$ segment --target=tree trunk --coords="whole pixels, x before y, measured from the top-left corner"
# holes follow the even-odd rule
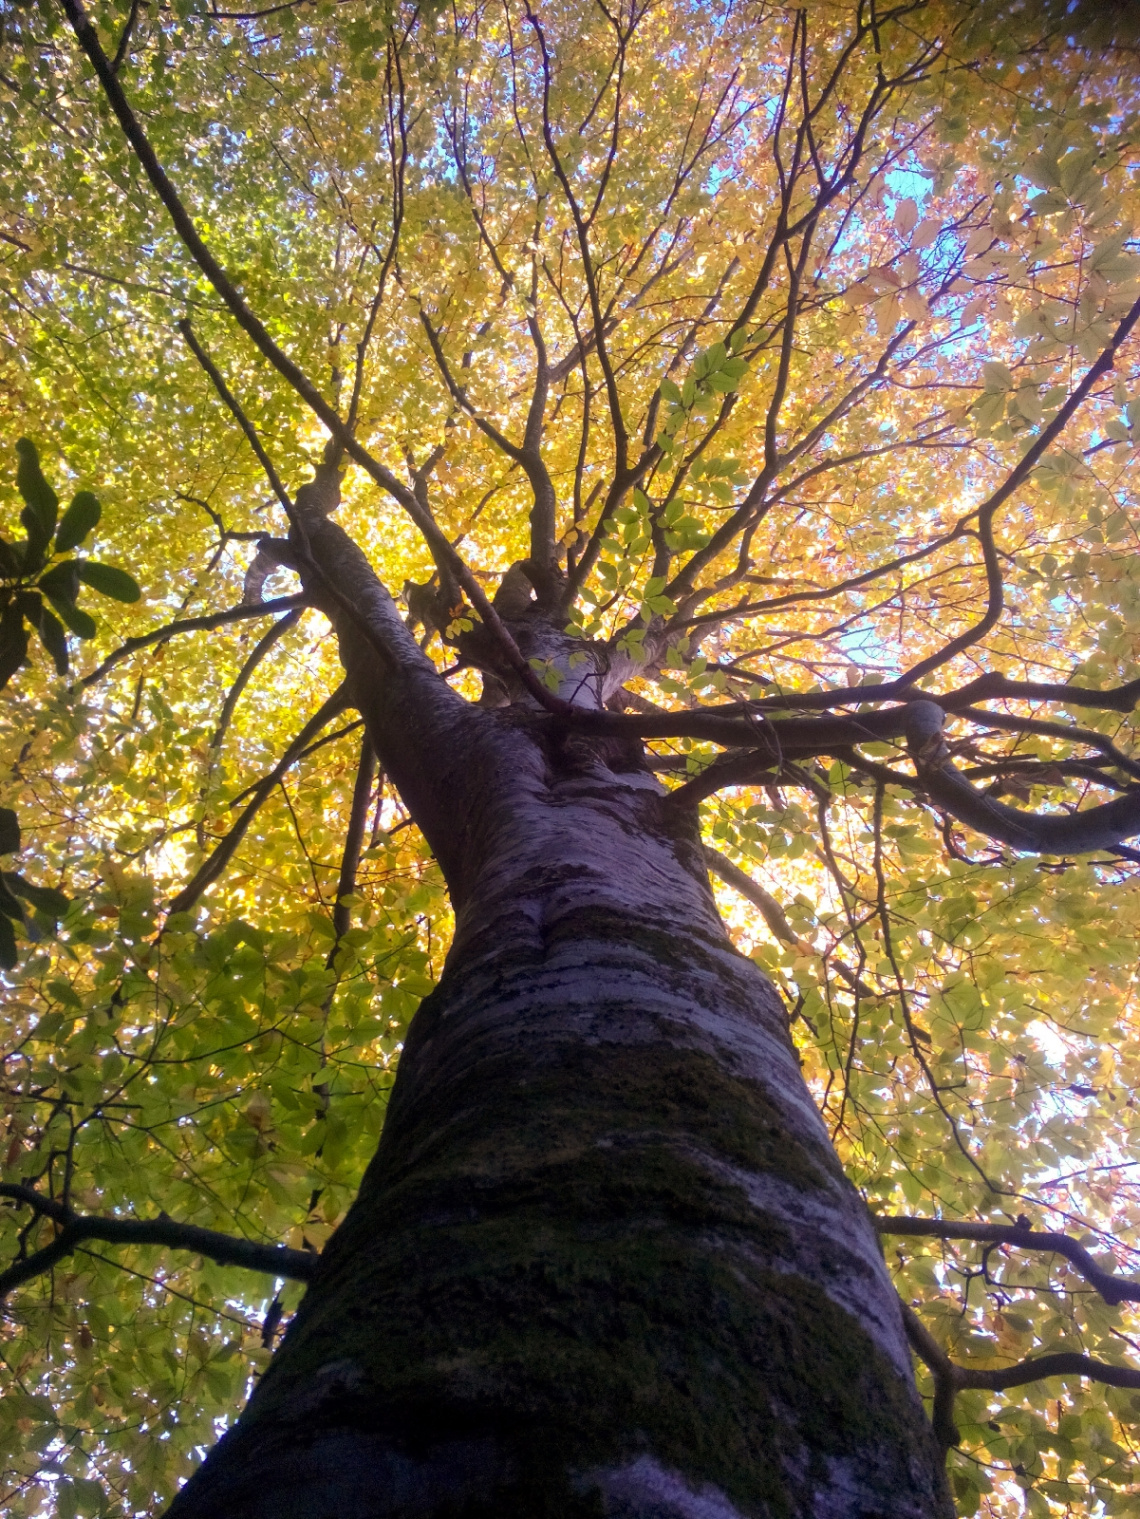
[[[639,1518],[926,1519],[950,1513],[936,1448],[915,1389],[900,1313],[865,1207],[843,1175],[803,1079],[776,991],[729,943],[711,894],[694,818],[671,805],[635,750],[565,737],[534,708],[473,709],[453,695],[398,625],[393,606],[337,527],[310,523],[313,550],[395,651],[383,661],[335,607],[343,659],[377,751],[438,856],[456,907],[456,934],[440,984],[413,1019],[378,1152],[279,1350],[244,1414],[169,1509],[171,1519],[529,1519],[619,1515]]]

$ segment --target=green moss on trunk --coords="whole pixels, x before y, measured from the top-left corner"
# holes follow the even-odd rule
[[[266,1378],[250,1412],[255,1420],[286,1417],[291,1394],[322,1368],[348,1357],[354,1385],[309,1412],[307,1425],[378,1431],[408,1450],[449,1441],[490,1441],[506,1458],[505,1487],[465,1514],[586,1515],[602,1511],[581,1484],[587,1472],[648,1453],[695,1484],[712,1483],[749,1514],[799,1516],[833,1460],[865,1461],[869,1448],[902,1465],[927,1435],[917,1402],[866,1333],[816,1285],[780,1266],[794,1255],[784,1223],[754,1208],[742,1188],[709,1172],[708,1156],[751,1171],[773,1173],[817,1195],[835,1161],[793,1142],[761,1084],[728,1075],[712,1057],[660,1045],[572,1047],[537,1072],[520,1058],[487,1061],[459,1092],[444,1088],[387,1136],[369,1183],[334,1242],[280,1362]]]

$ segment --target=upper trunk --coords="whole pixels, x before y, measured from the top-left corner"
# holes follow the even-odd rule
[[[241,1420],[175,1502],[171,1519],[410,1519],[414,1516],[734,1516],[926,1519],[949,1511],[933,1441],[915,1391],[899,1311],[867,1213],[842,1173],[799,1071],[783,1008],[768,981],[729,944],[712,899],[693,823],[677,816],[649,774],[585,743],[554,744],[536,714],[453,709],[408,780],[456,897],[457,932],[440,985],[418,1011],[403,1053],[380,1148],[281,1348]],[[376,720],[373,689],[362,698],[382,760],[399,771],[408,740]]]

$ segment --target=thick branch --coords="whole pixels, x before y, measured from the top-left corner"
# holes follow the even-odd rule
[[[1047,1378],[1061,1376],[1083,1376],[1110,1386],[1140,1390],[1140,1370],[1112,1365],[1079,1352],[1056,1352],[1031,1358],[1008,1367],[993,1369],[975,1369],[958,1366],[954,1367],[958,1388],[998,1391],[1027,1385]]]
[[[1133,789],[1107,803],[1069,814],[1043,814],[1020,811],[976,790],[954,766],[942,736],[944,710],[933,701],[923,700],[907,704],[907,743],[923,788],[935,804],[982,834],[1021,851],[1046,854],[1088,853],[1112,848],[1140,832],[1140,788]]]
[[[366,731],[362,738],[360,755],[354,787],[348,827],[346,833],[333,913],[334,945],[329,955],[330,967],[340,942],[350,927],[350,912],[347,900],[355,893],[357,872],[362,851],[375,764],[375,754],[369,737]]]
[[[954,1421],[954,1404],[959,1386],[958,1377],[959,1368],[955,1366],[913,1310],[900,1299],[904,1326],[910,1346],[931,1372],[935,1385],[931,1422],[934,1433],[944,1450],[959,1445],[960,1433]]]
[[[874,1216],[874,1223],[879,1232],[888,1235],[972,1241],[1056,1254],[1066,1258],[1111,1306],[1126,1302],[1140,1302],[1140,1283],[1121,1278],[1099,1267],[1086,1249],[1063,1234],[1049,1231],[1036,1231],[1027,1226],[979,1223],[897,1216]]]
[[[196,1225],[178,1223],[163,1216],[153,1220],[121,1219],[82,1215],[24,1185],[4,1183],[0,1185],[0,1196],[29,1207],[55,1223],[60,1231],[51,1243],[0,1272],[0,1299],[21,1284],[47,1272],[89,1239],[112,1244],[149,1245],[194,1252],[223,1265],[233,1265],[286,1279],[312,1281],[320,1258],[314,1253],[242,1239]]]

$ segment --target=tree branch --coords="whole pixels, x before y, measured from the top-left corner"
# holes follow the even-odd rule
[[[504,657],[530,695],[546,710],[560,713],[570,705],[546,689],[531,668],[473,574],[411,490],[362,446],[333,406],[320,393],[304,372],[279,348],[210,251],[165,172],[132,109],[80,0],[62,0],[62,5],[80,45],[90,61],[127,140],[166,209],[182,241],[244,332],[328,429],[336,443],[409,514],[439,564],[445,562],[503,651]]]
[[[958,1388],[998,1391],[1030,1384],[1050,1377],[1079,1375],[1110,1386],[1140,1390],[1140,1370],[1112,1365],[1079,1352],[1055,1352],[1025,1360],[1009,1367],[990,1369],[954,1367]]]
[[[243,604],[223,611],[185,619],[180,619],[148,633],[131,637],[104,659],[102,663],[74,684],[73,690],[82,690],[99,680],[118,664],[140,650],[186,632],[209,630],[234,622],[250,618],[271,616],[278,612],[286,612],[306,606],[307,598],[303,593],[249,605]]]
[[[847,984],[861,996],[873,998],[879,995],[850,967],[841,960],[824,955],[812,944],[795,933],[778,901],[749,875],[718,851],[706,844],[705,855],[708,868],[730,887],[756,907],[773,935],[802,955],[827,960]]]
[[[1117,351],[1140,319],[1140,302],[1139,298],[1123,318],[1106,347],[1091,366],[1080,383],[999,487],[976,510],[988,585],[988,604],[985,614],[973,627],[946,644],[943,649],[912,666],[900,679],[910,684],[949,661],[981,639],[999,620],[1004,604],[1003,582],[999,557],[993,534],[993,524],[997,511],[1028,477],[1048,448],[1061,433],[1086,399],[1101,376],[1112,370]]]
[[[346,833],[333,913],[334,944],[329,953],[328,962],[331,967],[341,940],[350,927],[350,913],[347,901],[355,892],[357,871],[362,850],[376,757],[366,730],[362,739],[348,826]]]
[[[53,1242],[0,1272],[0,1300],[19,1285],[49,1271],[88,1239],[106,1243],[148,1245],[195,1252],[223,1265],[233,1265],[279,1277],[308,1282],[314,1278],[320,1257],[314,1253],[242,1239],[207,1228],[175,1222],[162,1215],[153,1220],[110,1218],[79,1214],[60,1202],[42,1196],[35,1189],[21,1184],[0,1183],[0,1195],[53,1221],[59,1230]]]
[[[258,810],[281,778],[298,758],[308,742],[349,704],[347,682],[342,682],[292,740],[274,769],[255,786],[253,796],[243,812],[190,880],[170,902],[166,915],[189,911],[205,891],[218,877],[231,859]]]
[[[1099,1267],[1086,1249],[1063,1234],[1049,1231],[1035,1231],[1030,1226],[980,1223],[898,1216],[873,1215],[878,1232],[886,1235],[972,1241],[1056,1254],[1068,1260],[1110,1306],[1125,1302],[1140,1302],[1140,1283],[1119,1277]]]
[[[296,624],[301,612],[297,609],[278,620],[261,638],[245,660],[224,701],[216,726],[209,743],[210,752],[218,750],[224,739],[242,693],[261,662],[275,646]]]
[[[954,766],[941,732],[946,713],[934,701],[923,700],[907,703],[906,738],[921,786],[936,805],[984,835],[1021,851],[1045,854],[1087,853],[1115,847],[1140,832],[1140,788],[1133,788],[1109,802],[1070,814],[1045,814],[1021,811],[977,791]]]
[[[935,1389],[931,1418],[932,1428],[944,1451],[959,1444],[960,1433],[954,1421],[954,1404],[959,1387],[958,1374],[960,1368],[955,1366],[911,1307],[899,1298],[906,1335],[913,1351],[932,1373]]]

